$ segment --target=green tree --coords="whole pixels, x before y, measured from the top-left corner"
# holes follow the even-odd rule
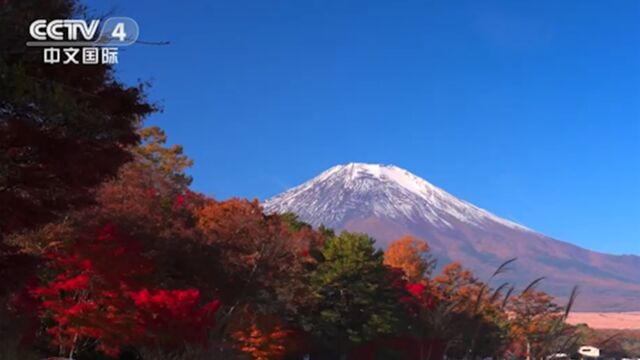
[[[316,267],[310,274],[310,284],[313,297],[311,308],[304,320],[304,327],[316,338],[316,346],[325,349],[332,349],[339,354],[325,354],[329,357],[345,357],[352,347],[396,331],[400,325],[403,310],[398,301],[403,291],[394,285],[394,275],[383,263],[383,252],[374,248],[374,240],[364,234],[343,232],[338,236],[327,240],[320,254],[316,254],[318,261]]]

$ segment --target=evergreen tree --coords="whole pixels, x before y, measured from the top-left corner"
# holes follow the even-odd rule
[[[317,267],[310,273],[310,280],[313,296],[313,304],[304,321],[305,328],[311,332],[320,348],[332,349],[339,354],[325,354],[325,356],[345,356],[354,346],[394,332],[399,326],[403,311],[398,300],[402,295],[402,289],[395,287],[393,274],[383,263],[383,252],[374,248],[374,240],[364,234],[343,232],[338,236],[328,240],[318,257]]]

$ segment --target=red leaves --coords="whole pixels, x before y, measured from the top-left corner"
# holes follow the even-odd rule
[[[51,267],[61,272],[45,285],[32,289],[32,294],[41,299],[40,306],[42,315],[49,317],[55,323],[47,330],[53,344],[66,351],[80,348],[88,341],[96,340],[98,349],[109,355],[116,356],[121,346],[143,344],[161,347],[192,342],[204,343],[207,331],[214,323],[214,316],[220,304],[215,300],[203,305],[199,289],[170,290],[153,287],[151,275],[152,269],[149,261],[142,255],[136,242],[118,233],[113,225],[109,224],[101,228],[95,235],[83,237],[81,241],[67,249],[62,249],[48,254]]]
[[[413,296],[417,297],[421,297],[424,295],[424,291],[426,287],[424,284],[418,283],[408,283],[406,287],[408,292],[412,294]]]
[[[89,277],[85,274],[81,274],[74,277],[68,279],[62,276],[59,276],[55,279],[59,280],[56,282],[52,282],[51,285],[53,289],[59,292],[62,291],[73,291],[79,289],[86,289],[89,284]]]
[[[136,318],[137,326],[144,330],[146,334],[152,334],[142,341],[157,347],[179,344],[185,341],[197,343],[203,343],[206,339],[207,330],[213,325],[215,314],[221,304],[216,299],[200,307],[200,292],[196,289],[174,290],[153,290],[143,289],[129,294],[136,307]]]
[[[95,234],[84,236],[79,242],[66,249],[61,249],[47,254],[52,269],[60,271],[58,275],[44,286],[33,289],[32,293],[41,299],[41,313],[51,318],[55,324],[47,330],[51,337],[52,343],[66,351],[80,347],[84,341],[91,338],[98,339],[98,349],[110,355],[117,355],[120,344],[131,340],[131,335],[127,332],[134,319],[131,314],[127,301],[122,295],[122,288],[128,287],[133,280],[142,274],[136,264],[136,258],[142,258],[131,250],[135,248],[129,244],[130,240],[117,234],[113,225],[107,224]]]
[[[430,284],[420,283],[408,283],[406,288],[409,293],[413,296],[415,300],[419,305],[422,311],[429,311],[433,309],[436,304],[437,298],[435,294],[433,289],[428,286]]]
[[[197,307],[200,301],[200,291],[194,288],[183,290],[168,290],[162,289],[149,291],[147,288],[136,292],[130,292],[129,295],[138,308],[152,314],[154,318],[162,314],[171,317],[185,317],[198,318],[209,315],[217,310],[219,306],[219,301],[214,301],[201,307]]]
[[[183,206],[185,202],[185,196],[181,195],[177,195],[175,199],[175,207],[179,207],[178,208]]]
[[[391,287],[397,289],[399,294],[403,294],[399,297],[398,302],[404,305],[408,314],[413,317],[416,317],[432,310],[436,303],[436,295],[428,280],[413,283],[406,280],[405,273],[399,268],[388,267],[390,274],[392,277]]]

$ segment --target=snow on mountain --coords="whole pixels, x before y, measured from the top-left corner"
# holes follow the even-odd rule
[[[339,224],[349,217],[371,215],[394,219],[402,219],[417,222],[423,219],[436,226],[452,228],[451,218],[480,227],[493,223],[498,223],[511,228],[531,231],[523,226],[501,218],[471,204],[461,200],[408,171],[392,165],[351,163],[346,165],[339,165],[331,168],[305,183],[266,201],[263,206],[267,212],[294,212],[302,218],[312,219],[312,225],[329,224]],[[369,204],[368,208],[361,208],[364,200]]]
[[[324,225],[330,228],[369,233],[382,248],[391,241],[408,234],[427,240],[441,264],[451,261],[460,261],[483,279],[488,278],[502,262],[512,258],[518,258],[513,271],[502,277],[518,286],[524,286],[537,277],[546,277],[541,288],[560,298],[567,295],[575,284],[581,286],[581,295],[575,309],[594,311],[640,311],[640,256],[617,256],[598,253],[554,239],[502,218],[458,198],[403,169],[390,165],[352,163],[333,167],[318,176],[263,203],[266,213],[295,212],[301,220],[316,226]]]

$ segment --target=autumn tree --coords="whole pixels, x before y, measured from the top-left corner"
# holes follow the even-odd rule
[[[110,223],[121,229],[125,229],[142,244],[145,251],[154,250],[154,259],[158,264],[157,277],[164,277],[164,281],[174,282],[179,279],[195,278],[193,271],[203,274],[210,273],[204,266],[205,261],[195,260],[209,255],[200,240],[195,213],[204,203],[204,196],[188,190],[184,169],[191,162],[183,155],[167,150],[158,143],[152,148],[146,148],[144,155],[138,154],[139,148],[131,149],[133,160],[122,166],[115,177],[101,184],[95,191],[95,205],[72,212],[62,221],[50,223],[38,230],[11,237],[10,241],[29,253],[38,255],[50,248],[66,242],[77,240],[77,236],[89,228],[102,226],[106,223]],[[166,167],[165,163],[183,164],[179,166]],[[199,277],[206,284],[210,279]],[[181,285],[195,286],[194,283]],[[146,147],[146,142],[139,147]],[[202,269],[195,269],[198,264]]]
[[[131,345],[140,347],[149,346],[156,348],[176,348],[188,343],[205,344],[208,329],[213,326],[215,313],[219,305],[217,300],[203,304],[199,289],[166,289],[154,284],[151,275],[154,270],[153,261],[142,254],[139,244],[127,235],[120,232],[110,223],[95,232],[85,234],[81,240],[69,246],[62,246],[51,250],[47,255],[53,276],[44,284],[32,290],[33,295],[41,299],[41,314],[52,324],[46,329],[51,343],[56,346],[58,354],[73,358],[74,354],[97,350],[111,356],[117,356],[123,346]]]
[[[167,176],[170,181],[177,184],[185,186],[190,185],[192,178],[184,172],[193,165],[193,160],[189,158],[184,154],[182,145],[176,144],[169,146],[167,144],[167,137],[164,131],[160,128],[156,126],[141,128],[138,132],[141,138],[141,144],[133,149],[134,153],[140,157],[139,161],[147,164],[158,172]]]
[[[99,184],[115,175],[119,168],[131,158],[127,147],[137,144],[139,139],[135,131],[144,118],[157,109],[147,101],[145,88],[142,84],[130,86],[117,80],[113,67],[106,65],[85,66],[69,64],[61,65],[44,64],[42,60],[42,48],[27,48],[29,24],[36,19],[83,18],[83,9],[76,0],[43,1],[39,0],[8,0],[3,2],[0,14],[0,246],[0,323],[9,323],[12,334],[16,332],[23,320],[15,316],[28,317],[32,312],[7,312],[11,307],[10,300],[23,293],[25,285],[35,280],[36,267],[40,259],[35,254],[8,243],[11,237],[65,217],[71,212],[87,207],[94,202],[94,191]],[[0,328],[0,338],[5,335]]]
[[[133,160],[121,167],[116,177],[105,182],[96,189],[95,205],[68,214],[64,221],[50,223],[37,230],[11,237],[11,242],[30,254],[41,256],[64,250],[63,254],[76,256],[67,249],[82,249],[93,241],[85,235],[109,223],[131,239],[135,239],[137,260],[145,259],[153,262],[154,270],[145,275],[145,287],[140,289],[136,297],[137,306],[132,305],[134,298],[132,293],[120,302],[138,310],[155,309],[156,313],[195,311],[195,305],[191,306],[191,310],[168,305],[180,298],[182,303],[197,303],[204,298],[214,298],[219,293],[210,266],[214,253],[210,246],[206,245],[197,226],[196,212],[206,203],[204,197],[189,190],[183,166],[166,167],[162,164],[170,163],[187,165],[190,161],[180,153],[164,150],[161,141],[152,148],[148,148],[143,155],[132,149]],[[159,333],[151,329],[172,328],[184,323],[187,328],[180,332],[187,335],[190,327],[184,320],[176,322],[174,317],[163,316],[166,322],[152,321],[154,317],[146,317],[146,333]],[[41,267],[40,276],[48,279],[60,270],[55,266]],[[83,314],[82,321],[92,318],[98,322],[100,318],[100,312]],[[197,319],[197,312],[192,312],[187,318]],[[137,310],[137,322],[142,319],[143,313]],[[184,337],[168,336],[181,341]],[[103,337],[102,343],[109,343],[108,338]],[[132,315],[131,309],[122,313]],[[116,332],[119,327],[111,325]],[[64,313],[63,308],[58,308],[60,313]],[[113,267],[114,274],[119,272]],[[192,289],[186,293],[183,289]]]
[[[222,310],[224,320],[231,322],[242,316],[247,309],[263,314],[279,314],[288,318],[295,318],[308,295],[304,283],[304,258],[309,250],[323,242],[323,236],[308,226],[292,227],[290,223],[281,219],[278,215],[264,215],[259,202],[236,199],[217,201],[209,199],[198,213],[198,226],[204,237],[204,243],[215,251],[213,264],[211,271],[217,275],[216,280],[225,304]]]
[[[389,266],[401,269],[409,282],[414,283],[422,282],[429,277],[434,267],[435,263],[430,253],[427,241],[419,240],[411,236],[406,236],[391,242],[385,251],[384,256],[384,263]]]
[[[280,359],[284,358],[286,349],[283,340],[288,336],[286,331],[278,326],[271,328],[264,329],[253,323],[248,328],[238,330],[232,334],[239,345],[240,351],[249,354],[253,359],[258,360]]]
[[[458,262],[454,262],[445,266],[439,274],[433,278],[433,285],[432,292],[437,298],[433,311],[429,315],[431,319],[429,332],[442,334],[448,340],[448,355],[454,357],[495,356],[504,346],[508,326],[506,313],[503,311],[502,302],[509,291],[506,283],[495,289],[490,288],[489,284],[482,282],[470,271],[466,269]]]
[[[508,305],[508,311],[513,315],[510,324],[511,335],[514,341],[511,345],[511,351],[524,357],[531,358],[535,358],[545,355],[544,351],[549,351],[548,346],[553,337],[560,335],[561,325],[564,323],[563,308],[555,303],[552,297],[548,294],[537,290],[533,287],[529,287],[517,295],[511,298]]]
[[[308,353],[308,337],[299,329],[294,328],[281,317],[270,315],[263,315],[248,311],[243,321],[239,321],[232,325],[232,330],[231,335],[234,340],[236,348],[243,353],[250,355],[254,360],[270,360],[299,358]]]

